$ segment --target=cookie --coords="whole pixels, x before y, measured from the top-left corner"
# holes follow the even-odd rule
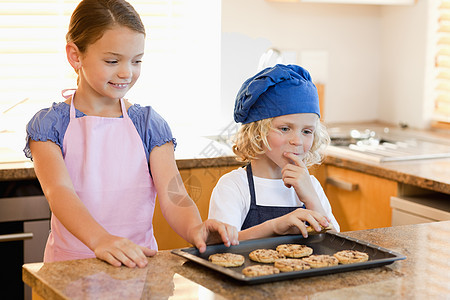
[[[325,267],[334,266],[338,265],[339,261],[338,259],[332,256],[328,255],[310,255],[312,256],[302,258],[303,261],[307,262],[310,266],[312,268],[318,268]]]
[[[250,251],[249,257],[251,260],[262,263],[274,263],[276,259],[285,258],[285,256],[277,251],[272,249],[258,249],[251,252]]]
[[[237,267],[243,265],[245,260],[244,256],[238,254],[228,253],[217,253],[209,256],[209,261],[210,261],[214,264],[225,267]]]
[[[274,266],[282,272],[289,272],[293,271],[306,270],[311,268],[308,263],[300,259],[297,259],[288,258],[284,259],[279,259],[275,261]]]
[[[362,252],[354,250],[343,250],[334,254],[333,256],[339,260],[339,263],[344,264],[348,264],[361,262],[368,261],[369,257],[367,253]]]
[[[295,258],[299,258],[311,255],[313,253],[313,249],[304,245],[296,244],[282,244],[278,246],[277,246],[276,250],[283,255],[287,257]]]
[[[334,229],[330,225],[326,227],[323,226],[319,224],[321,228],[321,231],[317,232],[312,226],[308,226],[306,227],[308,234],[316,234],[323,233],[329,230],[330,230]]]
[[[280,270],[270,265],[253,265],[247,267],[242,270],[242,273],[246,276],[252,277],[276,274],[280,273]]]

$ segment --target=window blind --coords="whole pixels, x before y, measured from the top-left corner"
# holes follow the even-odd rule
[[[40,1],[25,1],[0,1],[0,79],[2,83],[0,89],[2,107],[6,108],[24,99],[28,99],[32,101],[38,101],[51,95],[46,90],[67,84],[74,79],[69,68],[60,67],[65,63],[64,48],[65,43],[64,38],[69,17],[71,12],[76,5],[76,1],[60,1],[56,0]]]
[[[138,12],[145,26],[147,35],[145,52],[140,79],[127,95],[130,102],[153,106],[173,127],[191,122],[190,112],[198,112],[199,107],[212,112],[219,106],[220,50],[220,0],[128,0]],[[0,96],[0,114],[18,103],[24,102],[21,108],[30,108],[33,113],[39,108],[48,107],[53,102],[62,101],[61,89],[76,87],[76,75],[67,61],[65,51],[65,35],[67,31],[71,14],[80,1],[76,0],[16,0],[4,1],[0,0]],[[27,115],[20,120],[21,113],[14,118],[21,127],[31,116]]]
[[[433,118],[436,123],[450,124],[450,0],[442,0],[438,8],[438,19],[437,46],[436,44],[437,53],[435,59],[436,76],[435,95],[435,105]]]

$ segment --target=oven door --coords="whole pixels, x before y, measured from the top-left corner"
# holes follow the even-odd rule
[[[15,299],[24,299],[24,286],[20,284],[22,274],[21,265],[23,262],[23,255],[24,243],[23,239],[27,239],[33,236],[29,234],[24,234],[22,222],[9,222],[7,223],[0,223],[0,256],[2,259],[2,279],[0,282],[0,290],[5,291]]]
[[[44,252],[46,244],[50,230],[50,220],[46,219],[47,220],[32,221],[24,222],[23,226],[24,228],[24,234],[31,234],[34,236],[30,239],[24,239],[24,246],[23,257],[24,263],[43,262]],[[31,289],[28,285],[24,284],[25,299],[32,299],[31,294]]]
[[[31,293],[29,288],[22,282],[22,265],[25,263],[38,262],[42,262],[45,246],[50,228],[50,212],[48,204],[44,196],[33,196],[0,198],[0,256],[2,260],[2,274],[6,275],[0,281],[0,290],[6,291],[13,297],[10,299],[31,299]]]

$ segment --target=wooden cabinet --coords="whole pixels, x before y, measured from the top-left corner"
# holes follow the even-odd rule
[[[347,231],[386,227],[391,226],[391,218],[392,214],[390,204],[390,197],[397,195],[398,188],[397,182],[375,176],[330,165],[323,165],[310,171],[317,177],[321,183],[332,207],[333,213],[341,227],[341,231]]]
[[[208,216],[210,196],[214,187],[221,176],[239,167],[237,166],[229,166],[225,167],[203,167],[187,169],[181,169],[180,173],[187,190],[189,194],[198,207],[202,220],[206,220]],[[157,198],[153,220],[154,233],[158,246],[159,250],[165,250],[186,247],[191,247],[191,245],[173,231],[163,216]]]

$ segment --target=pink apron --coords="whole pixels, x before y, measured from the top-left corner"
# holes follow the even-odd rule
[[[70,111],[70,121],[63,142],[63,147],[65,155],[64,160],[76,192],[79,197],[96,221],[102,225],[108,232],[114,235],[128,238],[136,244],[157,250],[157,244],[153,234],[152,221],[155,203],[156,193],[141,139],[133,123],[128,116],[123,100],[120,100],[123,118],[109,118],[93,116],[75,117],[75,109],[72,96]],[[52,214],[51,223],[52,230],[47,241],[44,257],[44,262],[48,262],[96,257],[94,253],[64,227],[56,217]]]

